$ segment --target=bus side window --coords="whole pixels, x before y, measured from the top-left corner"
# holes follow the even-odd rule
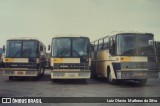
[[[97,51],[97,45],[94,45],[94,51]]]
[[[116,37],[114,35],[113,40],[113,46],[112,44],[113,48],[113,55],[116,55]]]
[[[104,40],[103,49],[107,49],[109,45],[108,41],[109,43],[109,40],[107,36],[105,39],[104,37]]]
[[[103,49],[107,49],[108,47],[108,42],[104,42]]]
[[[111,55],[115,55],[115,38],[114,40],[112,36],[109,40],[109,51]]]
[[[94,43],[94,49],[93,56],[95,60],[97,59],[97,55],[98,47],[98,41],[97,41],[95,42]]]
[[[100,41],[99,39],[98,51],[103,49],[103,39],[101,39]]]
[[[97,51],[98,49],[98,42],[95,42],[94,45],[94,51]]]

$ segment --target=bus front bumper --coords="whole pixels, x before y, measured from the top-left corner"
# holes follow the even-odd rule
[[[38,70],[36,69],[23,69],[19,70],[11,69],[4,69],[3,71],[3,75],[6,76],[38,76]]]
[[[155,79],[158,78],[158,72],[160,71],[150,70],[135,70],[137,71],[133,70],[135,71],[131,70],[118,70],[117,73],[116,77],[117,75],[117,79],[146,79],[151,78]]]
[[[72,71],[67,70],[69,71],[52,70],[51,73],[51,79],[90,79],[91,77],[91,71],[90,70],[76,71],[72,70]]]

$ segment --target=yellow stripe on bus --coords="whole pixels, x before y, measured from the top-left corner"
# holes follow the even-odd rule
[[[63,58],[54,58],[53,61],[53,63],[63,63]]]
[[[132,57],[126,56],[122,56],[121,58],[120,56],[120,61],[123,62],[132,62],[130,61],[135,62],[147,62],[148,61],[147,57],[140,57],[136,56],[138,57],[134,56],[136,57],[130,56]]]
[[[30,59],[26,58],[6,58],[5,57],[4,62],[8,63],[6,62],[10,62],[23,63],[28,63],[29,61],[28,60]]]
[[[80,63],[80,58],[52,58],[52,63]]]
[[[14,62],[14,59],[12,58],[5,58],[5,62]]]
[[[130,62],[131,61],[131,57],[120,57],[120,61],[123,62]]]

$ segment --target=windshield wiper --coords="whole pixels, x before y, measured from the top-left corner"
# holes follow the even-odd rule
[[[80,57],[82,56],[75,50],[73,48],[72,51],[78,55]]]
[[[11,57],[14,58],[15,58],[20,51],[19,49],[15,54],[15,55]]]
[[[138,47],[130,49],[127,50],[122,53],[124,55],[147,55],[146,48],[151,47],[153,47],[151,45],[147,46],[149,45],[146,46]],[[149,56],[149,51],[148,54]],[[153,52],[153,54],[154,54],[154,53]]]
[[[66,48],[62,48],[64,49],[60,51],[59,55],[63,57],[63,56],[69,52],[70,50]]]

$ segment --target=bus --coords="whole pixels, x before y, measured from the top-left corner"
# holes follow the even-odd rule
[[[25,38],[18,38],[8,39],[6,42],[6,46],[3,47],[4,52],[5,50],[5,55],[3,61],[4,65],[4,69],[3,74],[5,76],[9,76],[9,80],[18,79],[16,78],[25,77],[30,77],[34,79],[39,77],[39,76],[44,74],[45,68],[45,58],[46,48],[44,44],[40,41],[38,39],[32,38],[27,38],[23,37]]]
[[[141,85],[144,85],[147,81],[148,78],[158,78],[158,67],[156,59],[155,47],[154,42],[154,35],[151,33],[129,33],[123,32],[125,33],[118,33],[111,36],[107,36],[92,42],[94,49],[92,53],[92,71],[93,69],[94,76],[106,78],[110,83],[115,84],[119,80],[132,80],[137,82]]]
[[[51,46],[48,47],[51,48],[51,79],[53,79],[53,81],[63,79],[80,79],[85,80],[90,78],[91,72],[90,68],[91,64],[90,51],[90,41],[88,37],[67,36],[57,36],[59,37],[54,37],[52,40]]]
[[[155,41],[156,51],[157,59],[158,65],[160,68],[160,41]]]

